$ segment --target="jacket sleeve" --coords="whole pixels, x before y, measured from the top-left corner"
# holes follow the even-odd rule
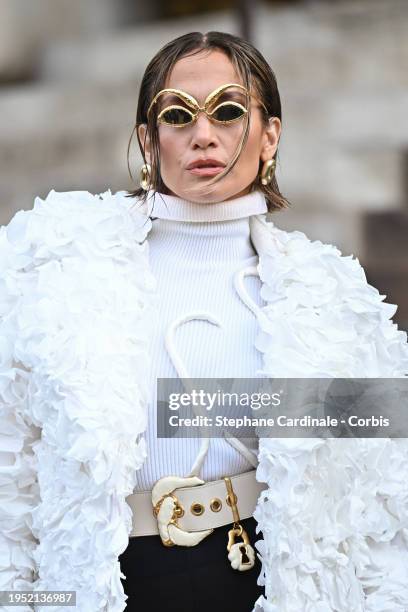
[[[39,498],[39,490],[36,474],[36,459],[33,446],[39,435],[39,430],[32,421],[29,408],[29,396],[33,391],[30,371],[19,358],[19,321],[21,314],[25,267],[30,264],[30,258],[19,252],[19,245],[10,242],[7,227],[1,226],[0,231],[0,440],[0,590],[31,591],[36,575],[36,567],[34,556],[37,541],[33,534],[31,513]],[[25,611],[33,609],[30,605],[17,608]],[[16,609],[5,605],[0,609],[10,611]]]
[[[44,201],[37,197],[32,211],[19,211],[3,231],[3,239],[7,253],[3,306],[8,354],[3,381],[9,437],[5,439],[10,446],[7,462],[18,455],[14,472],[6,466],[4,486],[10,500],[17,493],[13,482],[18,472],[21,495],[5,517],[5,537],[18,569],[14,578],[9,573],[9,583],[16,584],[18,572],[28,578],[28,523],[31,516],[32,532],[39,542],[33,552],[37,571],[34,589],[74,591],[77,612],[120,612],[126,608],[119,556],[126,548],[132,525],[132,514],[126,499],[136,486],[136,472],[146,457],[143,433],[147,424],[147,413],[150,324],[153,305],[154,281],[147,267],[148,246],[145,237],[151,221],[131,207],[121,194],[51,191]],[[31,483],[28,467],[29,452],[27,423],[31,420],[42,436],[33,443],[40,499],[34,507],[26,492]],[[13,382],[12,353],[30,372],[26,396],[19,377],[19,391],[22,401],[18,406],[10,389]],[[53,612],[61,608],[52,605],[35,609]],[[9,520],[13,509],[18,515]]]
[[[404,438],[264,438],[260,439],[257,479],[269,485],[261,494],[255,513],[263,539],[256,544],[263,564],[258,583],[265,585],[265,597],[259,598],[254,608],[256,612],[332,611],[375,612],[388,609],[403,612],[408,609],[408,577],[407,500],[408,440]],[[272,227],[270,239],[259,264],[263,296],[267,303],[260,318],[259,348],[264,354],[263,376],[274,378],[405,378],[408,374],[408,353],[407,334],[391,321],[397,306],[386,303],[375,287],[368,284],[362,265],[351,256],[343,256],[335,246],[311,241],[301,232],[287,233]]]

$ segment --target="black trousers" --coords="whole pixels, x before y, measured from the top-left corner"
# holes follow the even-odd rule
[[[223,611],[252,612],[256,600],[265,590],[256,583],[262,566],[257,556],[255,565],[252,569],[242,572],[232,569],[226,547],[228,539],[228,532],[233,526],[228,525],[218,528],[197,545],[192,547],[176,546],[167,548],[163,545],[159,536],[132,537],[126,550],[119,557],[122,572],[127,580],[121,579],[125,593],[128,595],[126,611],[131,612],[141,611],[158,612],[219,612]],[[256,520],[252,517],[241,521],[255,550],[254,543],[262,537],[261,533],[255,534]]]

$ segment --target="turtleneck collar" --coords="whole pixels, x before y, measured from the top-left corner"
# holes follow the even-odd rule
[[[256,191],[244,196],[215,204],[199,204],[187,201],[177,197],[156,193],[154,199],[148,196],[147,205],[148,214],[153,218],[153,225],[150,235],[151,259],[154,266],[157,259],[161,266],[165,262],[177,263],[185,268],[210,269],[219,267],[221,263],[235,267],[256,254],[250,238],[250,216],[267,212],[266,201],[262,192]]]
[[[255,191],[243,196],[225,201],[214,203],[209,203],[203,204],[191,202],[175,196],[159,193],[149,192],[146,202],[148,214],[155,218],[186,222],[200,222],[223,221],[239,219],[267,212],[267,206],[265,198],[261,191]]]

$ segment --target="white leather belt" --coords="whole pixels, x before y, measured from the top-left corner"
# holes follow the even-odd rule
[[[232,523],[233,519],[231,506],[227,503],[228,493],[224,479],[213,481],[197,486],[178,488],[175,492],[179,505],[182,509],[183,514],[178,518],[178,524],[181,529],[190,532],[212,529]],[[151,491],[144,491],[131,494],[126,499],[132,511],[132,530],[128,537],[159,535],[158,523],[153,511]],[[256,469],[247,472],[229,477],[236,496],[236,504],[241,520],[252,517],[261,491],[267,488],[267,484],[258,482],[255,477]]]

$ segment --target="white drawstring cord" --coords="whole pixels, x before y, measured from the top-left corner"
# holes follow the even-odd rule
[[[248,276],[255,276],[259,277],[259,273],[256,266],[247,266],[239,270],[235,273],[233,279],[234,286],[239,296],[243,302],[253,313],[256,317],[261,311],[261,309],[250,297],[244,286],[244,278]]]
[[[228,442],[239,452],[244,455],[248,462],[256,468],[258,464],[257,454],[253,451],[244,445],[240,440],[232,436],[228,437],[227,436],[224,428],[223,433],[226,440]]]
[[[179,317],[171,323],[165,336],[165,345],[171,360],[187,392],[191,392],[194,387],[187,382],[190,377],[180,357],[175,348],[175,332],[177,328],[186,322],[193,320],[205,320],[219,327],[222,327],[221,323],[209,313],[194,313]],[[257,316],[261,309],[249,296],[244,286],[244,278],[247,276],[260,276],[257,267],[253,266],[248,266],[235,273],[233,280],[235,288],[239,296],[245,305]],[[258,463],[257,454],[244,445],[239,439],[228,435],[224,427],[223,434],[226,441],[245,457],[250,464],[256,467]],[[210,438],[203,437],[202,443],[197,457],[191,469],[190,476],[198,476],[209,448]]]
[[[247,266],[235,272],[233,279],[234,287],[242,301],[253,313],[257,318],[262,309],[250,298],[250,297],[244,286],[244,279],[248,276],[257,276],[259,279],[259,272],[257,266]],[[229,439],[231,445],[241,452],[255,468],[258,464],[257,454],[252,451],[236,438],[232,437]]]
[[[181,379],[190,378],[190,377],[179,355],[174,347],[175,345],[175,330],[186,322],[193,320],[205,320],[219,327],[223,326],[217,319],[207,312],[197,312],[188,315],[184,315],[177,318],[171,322],[165,335],[165,346],[173,364],[178,374]]]
[[[165,336],[165,345],[171,360],[181,380],[186,391],[191,393],[194,387],[189,382],[190,376],[175,348],[175,332],[177,328],[186,322],[193,320],[205,320],[221,328],[222,324],[209,313],[193,313],[189,315],[182,316],[174,320],[170,325]],[[198,476],[208,451],[210,438],[201,436],[203,437],[199,452],[188,476]],[[202,427],[200,427],[200,435],[202,432]],[[196,413],[193,407],[194,414]]]

